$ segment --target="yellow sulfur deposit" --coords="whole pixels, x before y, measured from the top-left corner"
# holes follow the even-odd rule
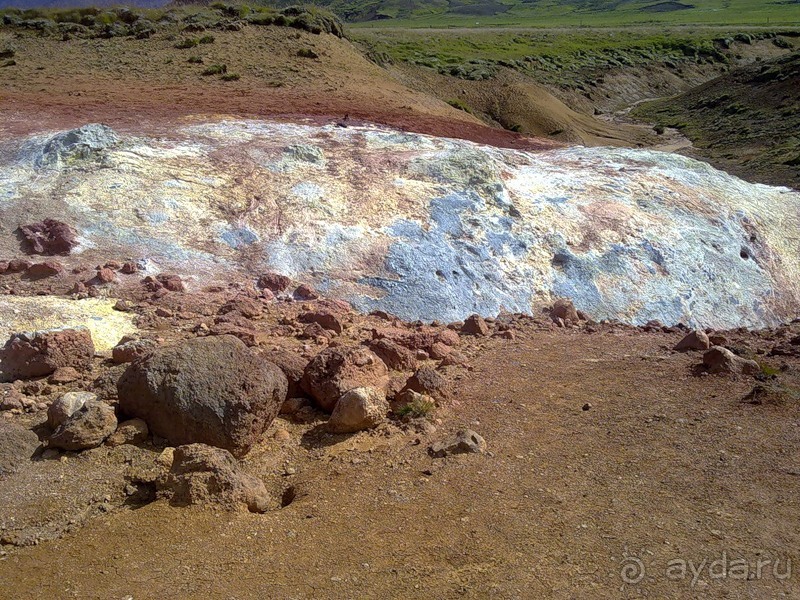
[[[0,301],[0,339],[5,340],[15,332],[40,330],[64,327],[86,326],[90,331],[97,351],[106,351],[115,346],[124,335],[135,333],[137,329],[132,322],[132,315],[114,310],[115,299],[93,299],[73,300],[61,298],[40,296],[35,297],[1,296]]]

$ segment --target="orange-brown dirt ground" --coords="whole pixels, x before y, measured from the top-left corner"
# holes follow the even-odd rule
[[[785,579],[787,562],[799,560],[800,420],[798,357],[768,355],[775,345],[800,334],[800,323],[761,333],[725,332],[729,346],[763,364],[762,384],[776,391],[746,402],[755,378],[698,374],[701,352],[672,352],[682,333],[609,324],[558,328],[546,318],[511,318],[515,340],[462,335],[459,347],[469,365],[442,368],[455,393],[432,414],[435,432],[394,421],[373,431],[350,435],[325,434],[323,413],[301,420],[279,417],[245,461],[246,468],[293,490],[294,500],[284,508],[262,515],[170,506],[163,500],[140,505],[120,503],[123,466],[159,456],[158,446],[102,448],[34,462],[0,483],[7,525],[0,568],[0,597],[7,598],[536,598],[793,598],[799,593],[796,573]],[[170,343],[186,337],[229,296],[243,293],[236,287],[203,295],[174,293],[155,301],[138,294],[135,275],[113,292],[130,299],[143,334]],[[302,348],[308,357],[330,343],[357,343],[382,320],[346,312],[344,332],[333,340],[305,340],[286,328],[299,310],[332,306],[323,301],[265,304],[264,315],[252,321],[256,346]],[[469,426],[487,440],[488,453],[432,459],[426,451],[429,445]],[[709,562],[746,560],[752,579],[710,578]],[[681,577],[666,570],[673,559],[706,566],[693,585],[691,571]],[[624,583],[621,572],[635,558],[642,561],[646,575],[636,583]],[[39,536],[20,543],[11,530],[25,526]],[[754,576],[758,560],[782,561],[776,575],[770,565]],[[35,285],[10,279],[20,293],[35,293]],[[94,375],[115,372],[99,359]],[[12,418],[29,424],[37,418],[24,413]]]

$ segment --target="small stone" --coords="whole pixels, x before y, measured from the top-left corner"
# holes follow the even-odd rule
[[[155,460],[158,465],[169,468],[173,463],[175,447],[166,447],[159,455]]]
[[[173,274],[160,274],[155,278],[165,289],[174,292],[181,292],[185,291],[185,286],[180,276]]]
[[[407,381],[403,389],[409,389],[418,393],[430,396],[439,401],[448,400],[453,392],[450,384],[447,379],[430,367],[422,367],[411,377]]]
[[[339,317],[330,311],[314,311],[301,314],[298,319],[301,323],[316,323],[324,329],[331,331],[337,334],[341,334],[343,330],[343,324]]]
[[[135,274],[139,269],[137,264],[133,262],[126,262],[121,266],[120,271],[121,273],[130,275],[131,274]]]
[[[56,276],[63,272],[63,267],[58,261],[47,261],[40,263],[36,263],[30,266],[27,271],[28,278],[39,279]]]
[[[269,290],[276,294],[285,291],[291,283],[291,279],[289,277],[279,274],[269,272],[271,273],[266,273],[259,278],[256,285],[260,288]]]
[[[429,447],[429,454],[434,458],[442,458],[453,454],[476,453],[485,453],[487,445],[484,438],[472,430],[467,429],[457,433],[454,439],[449,440],[445,442],[438,442]]]
[[[703,363],[706,367],[708,372],[712,374],[722,373],[733,374],[756,375],[761,372],[761,368],[757,362],[753,360],[748,360],[738,356],[728,349],[720,346],[712,346],[703,356]]]
[[[127,312],[131,311],[131,306],[127,301],[123,300],[118,300],[114,305],[113,309],[120,312]]]
[[[441,342],[436,342],[431,345],[429,352],[430,358],[436,360],[440,360],[445,358],[453,351],[451,347]]]
[[[0,479],[7,474],[17,471],[21,466],[29,461],[39,445],[39,438],[33,431],[15,423],[0,421]],[[5,529],[7,521],[1,527]]]
[[[97,282],[101,284],[106,284],[114,282],[116,280],[116,276],[114,271],[108,268],[102,268],[97,271],[96,278]]]
[[[74,367],[58,367],[55,371],[48,379],[48,383],[56,385],[71,383],[80,379],[81,375]]]
[[[242,471],[234,457],[226,450],[196,443],[175,448],[173,461],[168,473],[158,479],[156,483],[159,497],[168,499],[170,504],[179,506],[194,505],[215,505],[228,510],[247,508],[250,512],[262,513],[272,508],[277,508],[277,503],[271,499],[262,481],[257,478]]]
[[[367,348],[360,346],[344,346],[328,348],[319,353],[307,366],[301,383],[303,390],[313,398],[321,409],[331,412],[344,393],[353,388],[368,386],[384,391],[388,389],[389,379],[387,367],[381,359]]]
[[[562,321],[562,324],[568,320],[574,323],[580,320],[579,316],[572,301],[566,298],[560,298],[555,301],[550,311],[550,315],[554,322]]]
[[[120,423],[116,431],[105,441],[108,446],[114,447],[126,444],[136,445],[145,442],[149,434],[149,430],[145,421],[139,418],[135,418]]]
[[[263,354],[264,358],[277,365],[286,376],[288,384],[287,396],[291,399],[298,398],[302,393],[300,384],[304,374],[305,369],[309,361],[295,352],[288,350],[278,348]]]
[[[82,408],[88,401],[97,401],[97,396],[90,392],[68,392],[57,399],[49,406],[48,411],[47,426],[54,430],[60,426],[76,412]]]
[[[418,367],[417,357],[414,352],[403,346],[389,339],[379,339],[369,342],[369,347],[390,369],[402,371],[414,370]],[[425,357],[423,360],[428,358],[428,354],[423,351],[417,351],[424,353]]]
[[[79,370],[87,370],[93,361],[95,348],[88,329],[81,327],[72,329],[68,328],[31,332],[14,333],[0,352],[0,380],[12,381],[18,379],[27,379],[49,375],[61,367],[72,367]]]
[[[275,431],[273,437],[276,441],[283,442],[290,441],[291,437],[290,433],[286,429],[280,428]]]
[[[294,297],[299,300],[311,300],[318,299],[319,295],[313,288],[306,284],[302,284],[298,286],[294,292]]]
[[[592,409],[593,407],[593,405],[592,404],[587,402],[582,406],[582,410],[584,411],[588,411]]]
[[[46,255],[68,254],[78,243],[76,234],[67,224],[53,219],[45,219],[43,221],[19,227],[19,231],[29,252]]]
[[[223,315],[232,313],[236,313],[248,319],[252,319],[261,315],[263,311],[261,304],[251,298],[245,297],[237,297],[227,302],[219,309],[218,314]]]
[[[384,391],[370,387],[353,388],[341,396],[334,408],[328,423],[329,430],[335,433],[351,433],[372,428],[385,421],[389,408]]]
[[[0,411],[10,411],[22,409],[22,402],[23,396],[12,384],[0,384]]]
[[[459,351],[453,350],[446,356],[441,360],[440,366],[465,366],[468,364],[468,360],[466,356]]]
[[[58,427],[48,441],[48,445],[52,447],[75,451],[97,447],[116,430],[117,420],[113,408],[106,404],[95,400],[88,400],[81,408],[76,411]]]
[[[291,416],[295,415],[304,408],[311,406],[311,401],[306,398],[294,397],[295,398],[290,398],[283,402],[279,414]]]
[[[123,364],[132,362],[137,359],[148,354],[157,348],[157,344],[153,341],[148,339],[142,339],[138,340],[133,340],[119,344],[112,349],[112,359],[115,364]]]
[[[41,453],[41,458],[45,460],[51,460],[58,459],[60,455],[59,449],[51,448],[47,448]]]
[[[711,346],[725,346],[729,343],[727,338],[723,335],[717,334],[709,334],[708,337]]]
[[[22,259],[13,259],[9,261],[7,271],[13,273],[20,273],[28,270],[32,266],[32,262]]]
[[[484,319],[480,315],[474,314],[465,320],[464,324],[461,329],[462,333],[469,335],[480,336],[489,336],[489,329]]]
[[[709,338],[705,332],[701,330],[693,330],[681,339],[673,349],[677,351],[700,350],[707,350],[711,346]]]

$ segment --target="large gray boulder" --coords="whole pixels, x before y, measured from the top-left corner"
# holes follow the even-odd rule
[[[202,443],[226,449],[237,456],[245,455],[259,439],[278,413],[287,393],[287,378],[278,367],[252,352],[243,342],[232,336],[216,336],[187,340],[175,346],[158,349],[131,364],[118,382],[120,409],[127,415],[143,419],[154,434],[167,439],[174,446],[196,443]]]
[[[36,168],[52,168],[57,169],[72,166],[83,160],[99,157],[102,152],[117,145],[120,140],[116,133],[108,126],[101,124],[94,123],[85,125],[79,128],[58,133],[45,142],[40,153],[35,159]]]

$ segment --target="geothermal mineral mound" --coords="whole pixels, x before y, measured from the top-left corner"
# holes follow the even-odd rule
[[[683,156],[642,150],[576,147],[533,152],[509,150],[379,128],[225,120],[184,125],[161,137],[135,137],[93,123],[76,130],[2,142],[0,146],[0,216],[7,230],[0,247],[6,256],[21,255],[20,241],[8,230],[35,220],[58,217],[78,231],[79,245],[72,254],[84,259],[137,259],[146,273],[176,270],[199,286],[229,276],[273,270],[312,284],[327,295],[345,299],[361,310],[383,309],[406,319],[453,321],[474,313],[527,312],[556,296],[568,297],[595,319],[612,318],[640,325],[652,319],[718,328],[770,325],[796,317],[800,298],[800,192],[748,183]]]

